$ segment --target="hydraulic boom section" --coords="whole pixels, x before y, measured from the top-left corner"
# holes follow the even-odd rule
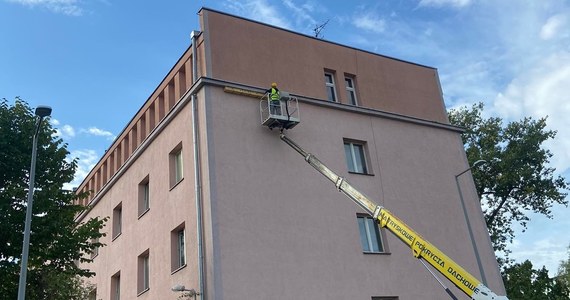
[[[367,212],[379,223],[381,227],[384,227],[412,249],[413,256],[426,262],[448,279],[462,291],[474,300],[508,300],[507,296],[498,296],[436,247],[422,237],[406,224],[400,220],[385,208],[371,201],[368,197],[361,193],[343,178],[339,176],[331,170],[314,156],[306,151],[282,133],[281,132],[280,138],[304,157],[307,162],[320,173],[334,183],[335,187]],[[446,291],[454,298],[453,294],[446,287]]]

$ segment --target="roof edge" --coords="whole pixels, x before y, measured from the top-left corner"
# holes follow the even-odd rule
[[[437,70],[437,68],[430,66],[417,63],[406,60],[393,57],[358,48],[346,45],[340,43],[318,38],[305,34],[288,29],[269,24],[254,20],[232,14],[218,10],[206,7],[201,7],[198,12],[199,15],[203,11],[207,11],[216,13],[243,20],[284,31],[322,42],[327,43],[346,48],[377,56],[394,60],[409,64],[427,68]]]

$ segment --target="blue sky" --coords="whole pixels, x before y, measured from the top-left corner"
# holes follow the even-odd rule
[[[545,145],[554,153],[552,164],[558,173],[570,178],[570,16],[570,2],[563,0],[522,1],[518,0],[396,0],[372,1],[252,0],[190,1],[186,0],[150,1],[78,0],[0,0],[0,42],[0,96],[10,100],[19,95],[32,106],[49,105],[53,107],[52,122],[68,145],[72,155],[81,159],[75,184],[80,182],[190,44],[190,32],[199,28],[197,11],[204,6],[311,35],[314,25],[330,20],[323,33],[324,39],[401,59],[435,67],[439,70],[446,105],[451,108],[483,101],[486,105],[486,114],[516,121],[524,116],[541,117],[548,116],[549,128],[559,131],[556,140]],[[529,258],[536,266],[546,265],[553,275],[560,260],[566,258],[565,249],[570,243],[570,208],[556,206],[554,221],[538,216],[533,217],[526,232],[518,234],[510,248],[513,252],[512,257],[520,261]]]

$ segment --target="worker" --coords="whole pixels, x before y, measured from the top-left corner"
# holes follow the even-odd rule
[[[266,91],[266,94],[268,94],[268,98],[270,109],[270,114],[279,115],[281,115],[281,110],[280,95],[279,90],[276,83],[274,81],[271,85],[271,88]]]

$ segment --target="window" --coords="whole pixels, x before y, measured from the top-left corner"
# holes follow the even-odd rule
[[[138,188],[138,213],[139,217],[140,217],[147,212],[150,208],[150,192],[149,181],[149,177],[148,175],[140,182]]]
[[[93,248],[91,254],[91,259],[95,258],[99,253],[99,246],[97,246]],[[96,239],[91,239],[91,243],[99,243],[99,238],[94,238]]]
[[[347,98],[349,102],[349,104],[354,105],[358,105],[357,100],[355,87],[354,83],[354,79],[351,77],[345,77],[345,82],[347,94]]]
[[[178,231],[177,235],[177,239],[178,243],[177,242],[178,258],[179,266],[182,266],[186,264],[185,249],[185,229]]]
[[[325,75],[325,84],[327,95],[327,99],[330,101],[335,102],[337,101],[335,84],[334,79],[334,75],[331,73],[325,72],[324,77]]]
[[[179,151],[179,152],[175,154],[175,178],[176,182],[179,182],[183,177],[183,168],[182,151]]]
[[[140,294],[145,292],[149,289],[150,285],[150,275],[149,270],[150,272],[149,263],[150,265],[149,256],[149,250],[146,250],[145,252],[138,256],[138,290],[137,288],[138,294]]]
[[[120,271],[119,271],[111,277],[111,292],[110,299],[113,300],[120,300]]]
[[[185,230],[184,223],[183,223],[171,232],[171,271],[175,271],[185,266],[186,264],[186,253]]]
[[[96,300],[97,298],[97,290],[96,288],[92,288],[94,289],[90,291],[88,296],[88,300]]]
[[[113,210],[113,221],[112,234],[112,238],[114,239],[120,235],[122,231],[122,203],[119,203]]]
[[[371,217],[367,216],[357,216],[357,219],[359,228],[361,245],[364,252],[369,253],[380,253],[384,252],[384,250],[378,224]]]
[[[182,148],[182,144],[180,144],[172,150],[169,156],[170,174],[170,179],[171,187],[173,187],[179,182],[183,179],[183,163]]]
[[[364,174],[368,174],[368,169],[366,164],[365,149],[365,144],[361,143],[348,141],[344,141],[345,156],[349,172],[359,173]]]

